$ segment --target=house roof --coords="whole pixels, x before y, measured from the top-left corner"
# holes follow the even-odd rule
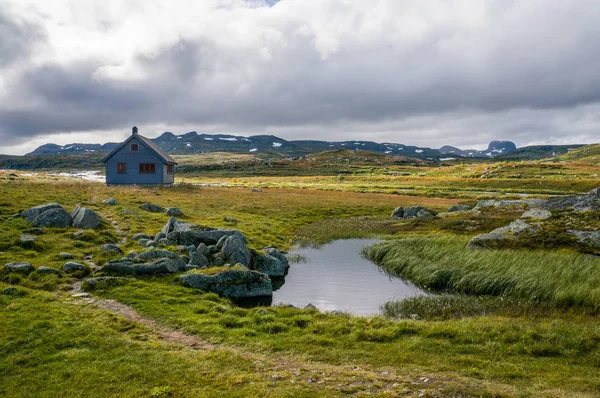
[[[128,144],[133,138],[138,138],[141,143],[157,155],[164,163],[168,163],[177,164],[177,162],[155,143],[150,139],[146,137],[142,136],[138,134],[132,134],[131,136],[111,152],[107,156],[102,159],[102,162],[105,163],[115,154]]]

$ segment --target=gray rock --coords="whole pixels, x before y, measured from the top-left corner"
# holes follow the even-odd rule
[[[37,239],[37,237],[33,235],[25,234],[21,234],[19,239],[19,243],[21,247],[26,248],[34,248],[35,246],[35,242]]]
[[[117,245],[113,244],[105,244],[101,246],[101,251],[112,254],[124,254],[124,253]]]
[[[198,252],[195,252],[190,254],[189,266],[190,265],[195,266],[201,268],[207,267],[209,265],[209,261],[206,256]]]
[[[78,207],[72,212],[71,216],[73,220],[73,224],[76,228],[85,229],[92,229],[97,228],[100,224],[102,219],[100,215],[90,209],[82,207]]]
[[[252,263],[250,269],[260,272],[267,275],[272,278],[277,277],[281,278],[285,276],[289,268],[289,265],[286,266],[282,261],[275,257],[267,254],[256,254],[252,259]]]
[[[222,251],[223,257],[225,261],[234,264],[241,264],[247,267],[250,265],[251,259],[251,255],[246,245],[245,239],[244,241],[237,235],[233,235],[228,237],[223,244]]]
[[[224,221],[228,223],[235,224],[239,223],[238,222],[238,220],[230,216],[226,216],[225,218],[224,216]]]
[[[172,232],[178,232],[180,231],[175,231],[175,227],[178,223],[178,222],[175,217],[170,217],[170,218],[167,222],[163,227],[161,231],[163,233],[167,235],[168,235]]]
[[[179,280],[183,286],[216,293],[222,296],[235,300],[248,298],[272,296],[272,286],[270,278],[266,275],[258,272],[246,270],[228,270],[215,275],[207,275],[195,273],[180,275]]]
[[[32,225],[35,227],[50,227],[63,228],[70,227],[73,221],[71,215],[67,212],[61,207],[57,208],[52,208],[47,210],[40,214],[33,220]]]
[[[130,279],[123,277],[118,277],[104,276],[102,277],[91,278],[86,280],[82,283],[82,290],[87,291],[91,291],[111,287],[120,286],[127,283]]]
[[[195,251],[204,256],[208,256],[210,253],[209,247],[204,244],[205,243],[200,243],[197,247]]]
[[[58,203],[50,203],[30,208],[26,210],[21,213],[21,217],[25,218],[30,222],[32,222],[42,213],[48,210],[53,209],[63,209]]]
[[[86,266],[80,263],[74,262],[67,262],[62,266],[62,270],[67,273],[79,272],[83,272],[87,273],[88,270]]]
[[[403,218],[404,216],[404,207],[398,207],[394,209],[391,215],[393,217],[399,218]]]
[[[132,240],[137,241],[142,240],[140,239],[145,239],[149,240],[153,237],[143,233],[137,233],[132,236]]]
[[[289,268],[289,262],[286,256],[274,247],[269,247],[271,248],[266,248],[265,251],[267,254],[276,258],[280,261],[282,262],[282,263],[285,267]]]
[[[475,207],[475,209],[490,208],[508,208],[523,209],[537,207],[544,205],[548,202],[547,200],[535,199],[524,199],[522,200],[483,200],[479,201]]]
[[[165,247],[170,245],[170,241],[165,238],[163,238],[159,240],[158,243],[159,246]]]
[[[416,218],[421,210],[423,210],[423,207],[419,206],[409,206],[411,207],[406,207],[404,210],[404,218]]]
[[[100,271],[109,274],[132,275],[144,275],[167,274],[176,273],[185,270],[186,264],[181,258],[161,258],[154,261],[142,264],[136,264],[128,260],[111,261],[103,266]]]
[[[4,265],[3,270],[10,272],[20,273],[24,274],[28,274],[34,271],[35,269],[31,263],[27,262],[13,262]]]
[[[182,210],[178,208],[174,207],[170,208],[167,208],[166,211],[165,211],[168,216],[183,216],[184,214]]]
[[[213,264],[216,266],[221,266],[225,264],[225,261],[223,257],[217,256],[216,256],[213,261]]]
[[[256,193],[264,193],[264,190],[256,188],[253,188],[251,191],[251,192]]]
[[[600,247],[600,231],[592,231],[572,230],[568,230],[567,233],[576,237],[578,241],[584,244],[596,247]]]
[[[133,259],[139,255],[139,252],[135,251],[136,250],[132,250],[128,252],[127,257],[129,259]]]
[[[72,259],[75,257],[71,254],[66,252],[60,252],[59,255],[62,259],[69,260],[67,259]]]
[[[135,257],[134,262],[139,263],[144,263],[154,259],[163,258],[168,258],[177,259],[181,257],[178,254],[167,250],[152,250],[150,251],[144,252]]]
[[[138,245],[143,246],[141,247],[146,247],[147,243],[151,241],[150,239],[143,238],[138,240]]]
[[[145,246],[148,247],[155,247],[157,246],[157,242],[153,241],[154,240],[149,240],[146,244]]]
[[[166,238],[167,236],[168,235],[162,232],[160,232],[156,234],[154,238],[154,241],[158,242],[162,239]]]
[[[124,214],[131,215],[135,215],[136,213],[135,211],[128,209],[123,209],[122,212]]]
[[[41,266],[37,268],[36,272],[39,274],[45,275],[48,274],[61,275],[62,273],[61,271],[56,269],[44,266]]]
[[[535,235],[539,230],[539,226],[534,224],[530,224],[521,218],[512,222],[507,226],[495,229],[489,233],[478,235],[471,239],[466,248],[473,249],[500,248],[509,241],[516,241],[521,237],[527,235]]]
[[[151,212],[164,212],[164,208],[161,207],[150,203],[145,203],[141,205],[140,204],[140,209]]]
[[[194,245],[189,245],[187,248],[187,250],[188,254],[192,254],[192,253],[196,252],[196,246]]]
[[[4,295],[13,296],[17,295],[19,292],[17,288],[11,286],[4,289],[3,292]]]
[[[188,246],[182,245],[177,245],[176,247],[178,251],[178,252],[183,253],[187,253],[188,251]]]
[[[208,246],[208,249],[210,254],[214,254],[218,252],[218,249],[216,245],[212,245]]]
[[[472,210],[472,206],[466,205],[453,205],[446,211],[450,213],[455,212],[468,211]]]
[[[104,199],[102,203],[109,205],[117,205],[118,203],[116,199],[112,198],[106,198],[108,199]]]
[[[537,207],[547,210],[571,210],[578,213],[589,211],[596,211],[600,209],[600,198],[595,194],[587,194],[585,195],[573,195],[562,197],[552,199]]]
[[[222,236],[217,242],[215,246],[216,246],[217,250],[218,251],[222,250],[223,244],[224,244],[228,237],[229,236]]]
[[[529,218],[534,219],[541,219],[541,220],[550,218],[552,215],[550,211],[537,208],[532,209],[528,210],[520,217],[525,219]]]
[[[431,219],[435,217],[428,211],[424,209],[422,209],[418,211],[416,215],[416,218],[427,219]]]

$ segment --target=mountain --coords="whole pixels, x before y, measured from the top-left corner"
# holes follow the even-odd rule
[[[119,145],[119,143],[93,144],[85,144],[76,143],[62,146],[54,144],[44,144],[25,156],[34,155],[45,155],[68,154],[73,154],[90,153],[106,151],[107,152],[111,151]]]
[[[498,156],[496,159],[509,161],[520,160],[536,160],[554,158],[564,155],[583,146],[581,145],[539,145],[535,146],[530,146],[519,148],[516,150],[507,154]]]
[[[464,150],[451,146],[444,146],[438,150],[442,155],[466,157],[472,157],[493,158],[507,154],[516,151],[517,149],[516,145],[510,141],[492,141],[484,151],[470,149]]]

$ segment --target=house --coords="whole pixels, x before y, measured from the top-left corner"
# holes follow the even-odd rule
[[[106,167],[106,181],[107,185],[131,184],[140,185],[169,185],[174,183],[174,174],[176,162],[163,150],[159,146],[149,139],[138,134],[138,129],[134,126],[132,129],[132,135],[109,154],[102,160]]]

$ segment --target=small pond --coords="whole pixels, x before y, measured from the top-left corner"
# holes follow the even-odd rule
[[[427,294],[422,290],[398,278],[389,276],[373,263],[361,257],[361,248],[379,242],[373,239],[349,239],[335,241],[320,248],[301,248],[290,251],[289,256],[301,255],[306,261],[291,264],[291,267],[283,285],[273,295],[273,304],[290,304],[301,308],[311,303],[322,311],[343,311],[358,315],[372,315],[381,313],[380,306],[388,301]]]

